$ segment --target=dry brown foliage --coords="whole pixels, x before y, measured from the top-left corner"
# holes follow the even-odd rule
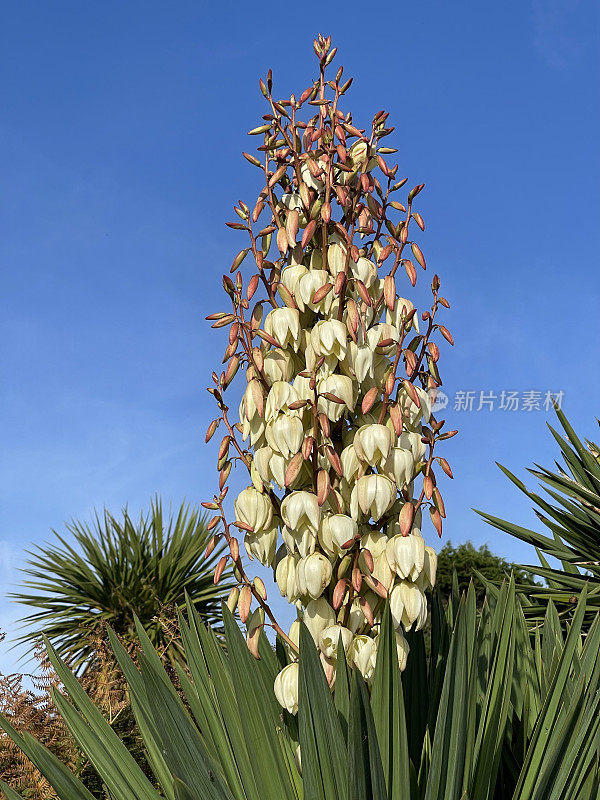
[[[20,733],[28,733],[50,750],[87,785],[94,794],[103,797],[100,784],[91,766],[76,744],[56,710],[52,695],[55,690],[60,691],[61,684],[43,650],[40,646],[35,652],[37,667],[35,674],[17,673],[6,675],[0,673],[0,711]],[[126,683],[116,662],[107,637],[99,635],[94,642],[94,664],[79,680],[86,692],[146,771],[147,767],[142,745],[131,710]],[[0,778],[29,800],[55,800],[56,794],[39,772],[6,735],[0,734]],[[158,653],[163,657],[171,645],[180,639],[176,613],[163,608],[156,622],[164,627],[166,647]],[[135,662],[140,648],[137,642],[122,642]],[[175,678],[176,674],[165,658],[165,663],[171,678]],[[0,644],[6,635],[0,631]]]

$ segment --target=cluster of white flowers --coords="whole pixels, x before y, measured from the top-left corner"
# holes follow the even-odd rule
[[[384,422],[380,422],[384,391],[402,329],[415,325],[412,302],[397,297],[392,311],[377,303],[384,290],[375,263],[362,256],[350,265],[365,286],[373,303],[367,305],[357,290],[349,289],[341,316],[338,299],[328,295],[314,303],[322,288],[333,281],[347,253],[339,237],[330,237],[326,268],[317,249],[307,259],[299,247],[290,253],[289,263],[280,277],[297,306],[272,309],[264,320],[264,330],[279,346],[264,342],[247,371],[248,384],[239,408],[242,437],[252,445],[251,485],[240,493],[235,502],[236,520],[246,525],[245,542],[248,555],[273,568],[281,594],[296,605],[319,648],[325,665],[334,665],[340,637],[348,658],[369,681],[373,675],[383,594],[389,594],[392,616],[397,628],[399,663],[404,668],[408,647],[401,631],[424,626],[427,614],[425,591],[435,582],[436,554],[421,537],[421,509],[415,514],[409,532],[401,530],[402,507],[412,495],[413,481],[424,463],[427,448],[422,441],[421,424],[429,421],[429,395],[418,387],[419,407],[404,389],[400,389],[401,430],[384,409]],[[298,678],[295,664],[285,667],[274,686],[281,704],[293,711],[298,694],[289,688]],[[332,607],[334,586],[353,570],[353,558],[346,555],[351,549],[363,579],[349,604],[345,601],[352,588],[350,581],[343,585],[343,594]],[[378,394],[375,402],[363,413],[361,403],[373,387]],[[357,304],[359,325],[353,331],[348,299]],[[339,442],[341,475],[333,470],[335,447]],[[313,454],[322,480],[325,488],[316,487]],[[283,201],[293,206],[290,194]],[[294,623],[290,639],[298,633]]]
[[[430,339],[438,331],[451,343],[451,334],[434,320],[440,306],[448,308],[436,274],[431,283],[433,305],[420,316],[426,328],[421,334],[415,305],[397,292],[398,269],[405,271],[413,287],[417,279],[412,257],[425,270],[425,257],[408,232],[412,221],[423,231],[425,222],[412,205],[423,184],[409,191],[406,206],[392,198],[406,181],[396,179],[397,166],[387,166],[384,155],[396,152],[380,143],[390,131],[385,111],[374,116],[371,135],[360,130],[339,110],[339,101],[352,81],[341,84],[342,67],[333,83],[324,81],[324,70],[335,54],[329,39],[319,37],[314,46],[321,65],[321,77],[298,98],[277,102],[271,97],[272,75],[260,87],[273,112],[250,134],[264,136],[264,162],[245,152],[246,160],[264,170],[265,183],[253,210],[240,201],[235,213],[242,221],[227,225],[248,232],[251,244],[235,257],[232,274],[251,251],[257,268],[244,293],[241,273],[223,279],[234,312],[210,315],[215,327],[231,326],[222,375],[213,374],[213,392],[222,415],[210,424],[207,441],[222,421],[228,429],[219,449],[220,494],[204,506],[219,512],[209,525],[221,525],[230,548],[214,574],[217,581],[230,557],[238,583],[228,601],[248,627],[248,647],[257,654],[257,631],[270,624],[286,642],[292,662],[278,675],[274,689],[281,704],[293,713],[298,705],[298,622],[303,619],[318,648],[327,678],[332,686],[339,646],[369,684],[373,679],[383,610],[388,600],[395,629],[400,669],[405,667],[409,647],[403,634],[424,627],[427,615],[426,591],[435,583],[436,555],[421,536],[422,512],[426,508],[439,535],[445,511],[434,473],[435,461],[451,476],[446,460],[432,454],[437,440],[452,437],[432,415],[430,391],[442,385],[438,370],[439,347]],[[242,532],[248,556],[271,568],[282,596],[297,607],[297,619],[287,635],[280,627],[266,601],[264,585],[248,578],[223,508],[228,476],[235,459],[247,466],[252,483],[235,498],[235,526]],[[247,381],[239,407],[239,421],[230,420],[222,394],[242,365]],[[319,106],[308,123],[299,122],[297,112],[307,100]],[[255,234],[253,227],[265,208],[271,214],[266,226]],[[326,89],[334,89],[334,101],[325,100]],[[260,285],[267,297],[254,298]],[[392,222],[391,211],[402,214]]]

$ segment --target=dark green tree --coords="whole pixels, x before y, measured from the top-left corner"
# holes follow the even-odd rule
[[[449,539],[439,552],[436,584],[439,588],[443,598],[447,600],[452,591],[453,577],[455,571],[460,592],[467,589],[471,580],[473,580],[478,603],[482,601],[485,594],[485,587],[478,574],[482,575],[485,579],[495,584],[501,584],[503,580],[513,572],[518,585],[534,585],[534,580],[528,572],[518,565],[512,563],[493,553],[486,544],[476,548],[470,541],[454,546]]]

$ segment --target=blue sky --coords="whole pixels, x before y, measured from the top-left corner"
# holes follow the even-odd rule
[[[456,542],[471,538],[514,560],[530,561],[529,548],[486,526],[470,509],[475,506],[525,524],[536,523],[527,505],[495,467],[496,459],[519,472],[533,461],[550,464],[555,455],[542,411],[453,411],[456,391],[487,392],[564,391],[564,408],[582,434],[595,435],[599,389],[599,200],[598,5],[590,0],[539,0],[502,3],[442,2],[396,3],[378,7],[349,2],[335,12],[281,9],[273,19],[257,4],[178,2],[56,2],[4,2],[0,22],[2,219],[0,240],[1,418],[0,588],[3,593],[17,586],[24,547],[43,542],[70,517],[88,518],[94,508],[142,507],[156,491],[168,502],[204,500],[215,489],[214,447],[204,445],[204,431],[214,409],[204,388],[221,357],[222,337],[204,322],[205,315],[221,307],[220,278],[243,243],[223,225],[239,197],[253,203],[258,187],[255,171],[239,154],[256,143],[245,136],[265,111],[257,80],[272,66],[281,97],[306,88],[316,72],[311,42],[316,33],[332,34],[346,73],[356,77],[345,106],[363,126],[382,106],[390,110],[400,170],[413,183],[426,182],[420,207],[428,226],[421,240],[431,270],[438,272],[453,309],[446,316],[457,346],[442,348],[441,368],[450,401],[446,419],[462,433],[445,447],[456,477],[443,486],[448,515],[444,536]],[[19,610],[0,599],[0,627],[9,627]],[[12,656],[2,653],[0,667],[12,664]]]

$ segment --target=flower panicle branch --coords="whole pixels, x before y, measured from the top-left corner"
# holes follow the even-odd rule
[[[261,173],[263,184],[252,207],[241,200],[234,209],[238,219],[226,224],[249,237],[222,282],[232,308],[208,316],[214,328],[228,329],[222,372],[213,372],[210,389],[220,413],[209,425],[206,441],[224,427],[218,453],[219,493],[204,506],[216,511],[214,544],[223,535],[229,546],[214,579],[231,559],[238,584],[228,599],[247,627],[249,648],[257,655],[258,631],[270,624],[294,654],[297,650],[297,622],[287,635],[275,621],[261,580],[248,577],[232,527],[242,532],[247,555],[272,568],[280,593],[296,606],[319,647],[326,672],[331,677],[340,641],[368,681],[372,675],[382,606],[388,596],[397,630],[399,661],[405,663],[408,647],[402,631],[423,625],[427,614],[426,589],[435,582],[436,551],[425,545],[421,532],[424,509],[440,537],[446,512],[438,483],[439,469],[451,478],[451,467],[436,451],[438,443],[455,435],[431,411],[441,381],[439,337],[453,345],[452,335],[438,319],[449,306],[437,274],[431,279],[431,305],[420,315],[412,302],[399,294],[403,280],[412,288],[428,265],[415,237],[426,225],[415,205],[425,184],[416,184],[402,201],[397,197],[407,182],[389,160],[397,151],[383,143],[392,130],[385,110],[375,113],[369,130],[358,127],[340,105],[353,80],[344,78],[342,66],[331,79],[327,74],[336,53],[329,38],[319,36],[314,43],[320,75],[297,97],[275,100],[271,71],[259,84],[269,108],[250,135],[260,140],[256,155],[243,154]],[[235,498],[235,521],[228,524],[223,504],[232,467],[241,463],[252,483]],[[241,371],[247,378],[237,420],[231,421],[224,394]],[[241,268],[253,265],[245,278]]]

